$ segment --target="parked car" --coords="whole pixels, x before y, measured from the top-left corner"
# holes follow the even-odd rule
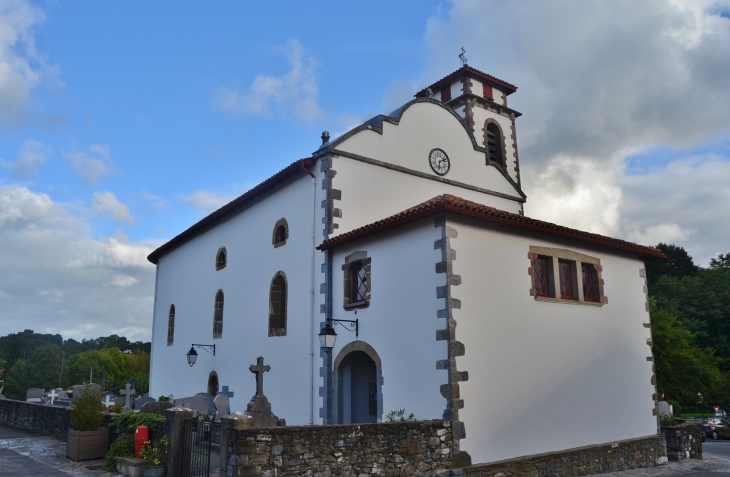
[[[703,427],[707,436],[713,439],[726,438],[730,438],[730,423],[728,420],[716,418],[709,418],[706,426]]]

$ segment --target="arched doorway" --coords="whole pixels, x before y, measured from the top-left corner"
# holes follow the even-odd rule
[[[338,355],[334,362],[335,380],[336,411],[335,415],[339,423],[372,423],[380,421],[382,416],[382,391],[381,387],[382,377],[380,358],[371,346],[361,341],[357,341],[348,344]]]
[[[209,395],[213,396],[217,396],[219,389],[219,383],[217,373],[214,371],[210,373],[208,381],[208,387],[207,391]]]

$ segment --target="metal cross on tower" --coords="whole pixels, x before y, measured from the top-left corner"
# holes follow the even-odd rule
[[[458,55],[461,62],[462,66],[466,66],[468,61],[468,58],[466,58],[465,53],[466,52],[462,45],[461,49],[461,53]]]
[[[263,373],[270,371],[270,365],[263,365],[264,359],[263,357],[257,357],[257,365],[251,365],[249,368],[252,373],[256,374],[256,396],[263,396]]]

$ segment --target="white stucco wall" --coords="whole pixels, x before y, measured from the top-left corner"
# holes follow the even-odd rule
[[[453,263],[454,273],[462,276],[462,284],[452,289],[452,295],[462,301],[461,309],[453,312],[457,323],[456,339],[465,344],[466,355],[457,359],[458,370],[469,372],[469,381],[460,383],[460,391],[466,407],[459,412],[468,434],[460,446],[478,463],[656,434],[656,419],[653,415],[652,363],[645,359],[651,352],[646,342],[651,332],[642,326],[650,320],[645,308],[644,281],[639,275],[644,262],[629,255],[550,236],[517,231],[508,234],[502,226],[461,217],[451,217],[447,223],[458,231],[458,237],[450,242],[458,257]],[[608,305],[601,306],[540,302],[531,297],[528,252],[531,245],[564,248],[601,259]]]
[[[392,230],[338,246],[333,253],[333,319],[359,319],[359,339],[372,346],[382,360],[383,392],[383,414],[392,409],[405,409],[408,414],[412,412],[420,419],[440,419],[446,406],[446,400],[440,395],[439,386],[448,380],[447,371],[436,369],[436,362],[447,357],[447,341],[436,341],[436,330],[446,327],[444,320],[437,318],[437,311],[443,307],[444,299],[436,299],[436,287],[445,285],[446,275],[435,273],[435,264],[441,260],[440,250],[434,250],[434,242],[440,238],[441,228],[435,228],[432,217]],[[343,272],[341,268],[347,256],[356,251],[365,251],[371,259],[371,299],[369,308],[348,311],[343,308]],[[343,347],[356,338],[354,334],[336,326],[338,337],[333,352],[333,360]]]
[[[339,156],[332,162],[337,173],[333,181],[333,187],[342,191],[341,200],[335,202],[335,207],[342,209],[342,217],[333,219],[340,227],[334,231],[334,236],[385,218],[444,193],[452,194],[472,201],[515,213],[519,213],[521,203],[511,200],[451,185],[425,179]],[[483,182],[491,182],[503,191],[510,191],[504,185],[511,187],[500,173],[492,166],[486,167],[482,162],[481,166],[474,166],[475,174],[480,172],[487,177]],[[465,167],[453,160],[451,169]]]
[[[303,174],[290,184],[164,256],[159,261],[152,347],[151,396],[173,394],[177,398],[206,392],[209,372],[217,371],[220,386],[228,385],[235,395],[231,400],[231,409],[242,411],[255,392],[255,378],[248,368],[261,355],[272,368],[264,377],[264,390],[272,405],[272,411],[291,424],[308,424],[312,415],[310,394],[318,395],[316,380],[312,380],[312,369],[319,369],[319,344],[315,341],[319,328],[319,293],[312,302],[313,275],[319,280],[322,254],[312,249],[312,178]],[[285,272],[288,284],[287,337],[268,337],[269,287],[274,274],[279,271]],[[212,339],[214,297],[219,288],[225,295],[222,339]],[[288,221],[289,235],[286,245],[275,249],[271,243],[275,222],[283,217]],[[201,350],[195,367],[189,367],[185,356],[192,343],[216,344],[215,357]],[[173,302],[176,308],[174,345],[166,346],[168,311]],[[315,229],[316,244],[321,243],[321,188],[317,182]],[[228,266],[218,272],[215,268],[215,256],[220,246],[227,248]],[[318,416],[321,399],[317,396],[313,414]],[[317,362],[312,364],[311,351],[317,356]],[[316,310],[312,324],[312,305]],[[315,273],[311,270],[313,257]]]

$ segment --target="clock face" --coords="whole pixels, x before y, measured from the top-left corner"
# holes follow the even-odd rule
[[[436,148],[431,151],[429,157],[430,166],[435,173],[442,176],[448,174],[450,167],[450,161],[447,155],[443,150]]]

